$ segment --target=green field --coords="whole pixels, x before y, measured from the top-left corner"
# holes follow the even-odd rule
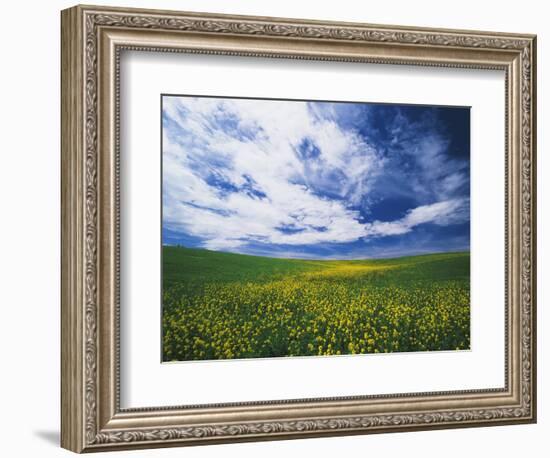
[[[318,261],[268,258],[177,247],[164,246],[163,251],[163,360],[168,361],[347,354],[470,349],[470,252],[436,254],[380,260]]]

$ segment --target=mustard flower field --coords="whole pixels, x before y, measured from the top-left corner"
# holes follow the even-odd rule
[[[340,261],[323,261],[268,258],[177,247],[164,246],[163,251],[163,302],[162,319],[163,341],[163,361],[174,361],[361,354],[372,353],[450,350],[464,350],[470,348],[470,256],[468,252],[435,254],[392,259]]]

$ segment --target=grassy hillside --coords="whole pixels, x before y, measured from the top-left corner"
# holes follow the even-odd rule
[[[168,287],[177,282],[185,281],[190,282],[203,281],[207,282],[218,281],[222,282],[267,279],[277,276],[290,275],[318,269],[319,263],[308,261],[288,259],[282,259],[252,256],[230,253],[180,247],[164,246],[163,251],[163,286]]]
[[[382,352],[461,349],[469,348],[469,253],[446,253],[378,260],[318,261],[268,258],[177,247],[163,247],[163,360],[219,359],[303,355],[322,355]]]
[[[384,271],[390,268],[394,270],[393,274],[399,276],[403,281],[407,276],[409,280],[422,279],[469,279],[469,269],[470,257],[468,252],[434,254],[387,259],[340,261],[326,261],[272,258],[171,246],[164,246],[163,251],[163,278],[164,288],[168,288],[178,282],[203,282],[257,281],[309,272],[335,271],[335,269],[356,268],[365,272]]]

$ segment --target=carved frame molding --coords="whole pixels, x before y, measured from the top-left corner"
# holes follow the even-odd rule
[[[535,265],[536,258],[535,171],[535,43],[535,36],[281,19],[77,6],[62,12],[62,444],[75,452],[115,449],[377,432],[529,422],[536,418]],[[507,306],[506,389],[445,393],[397,394],[393,396],[294,400],[223,405],[121,410],[119,405],[118,352],[118,188],[119,56],[123,49],[159,52],[188,52],[269,57],[497,69],[506,71],[507,235]],[[343,406],[349,406],[349,415],[333,414]]]

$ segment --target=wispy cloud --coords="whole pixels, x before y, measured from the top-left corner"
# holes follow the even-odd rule
[[[405,217],[391,222],[375,221],[366,225],[366,234],[370,236],[379,236],[400,235],[412,231],[415,226],[428,223],[444,226],[463,222],[469,220],[469,201],[466,199],[454,199],[417,207],[408,211]]]
[[[199,245],[209,249],[255,253],[259,244],[263,254],[284,252],[299,257],[315,257],[320,247],[329,244],[336,257],[344,254],[338,247],[387,236],[395,236],[411,232],[419,225],[432,224],[443,226],[462,223],[469,220],[469,199],[463,188],[468,185],[467,170],[460,162],[447,156],[449,141],[427,126],[414,126],[402,113],[384,125],[392,137],[385,140],[366,111],[360,111],[365,105],[167,96],[163,98],[163,229],[192,238]],[[388,220],[373,211],[386,199],[399,194],[399,182],[410,183],[414,206],[406,208],[399,217]],[[404,180],[410,171],[415,180]],[[415,137],[412,133],[423,131],[423,135]],[[428,167],[430,163],[435,166],[436,172]]]

